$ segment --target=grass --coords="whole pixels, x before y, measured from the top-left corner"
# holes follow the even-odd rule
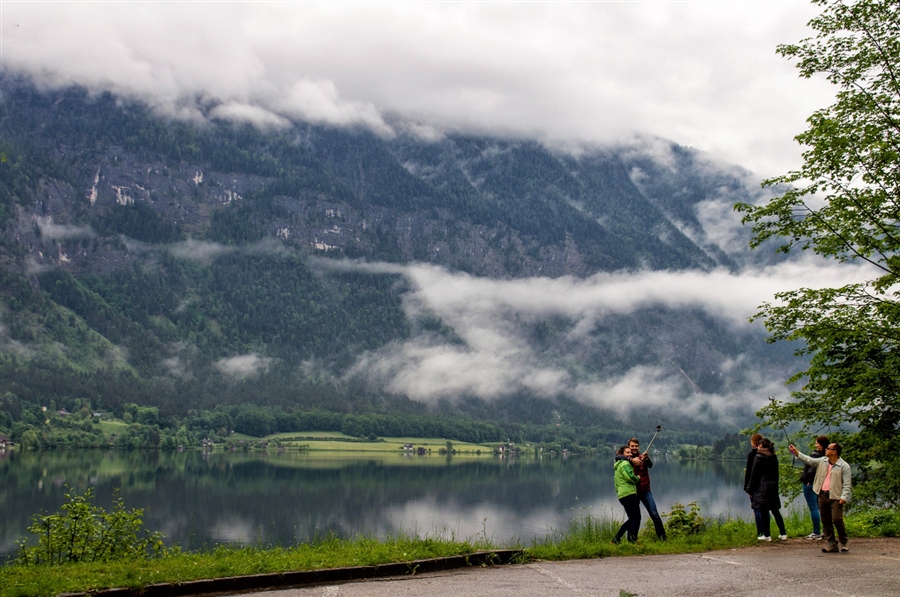
[[[201,553],[179,553],[162,558],[100,563],[81,563],[56,566],[27,567],[16,565],[0,566],[0,597],[36,597],[56,595],[60,593],[96,590],[115,587],[139,588],[158,583],[173,583],[202,579],[291,571],[299,571],[411,561],[445,556],[470,554],[478,549],[477,542],[398,536],[381,540],[368,537],[346,540],[332,538],[288,548],[222,547]]]
[[[329,537],[288,548],[246,547],[242,548],[224,547],[198,553],[177,553],[164,558],[97,564],[71,564],[62,566],[30,567],[9,564],[0,568],[0,597],[37,597],[114,587],[142,587],[156,583],[174,583],[207,578],[371,565],[468,554],[483,550],[524,547],[520,545],[495,545],[482,536],[463,540],[438,535],[422,537],[403,534],[383,539],[363,537],[348,540]],[[682,535],[670,528],[668,542],[657,541],[651,525],[643,527],[637,543],[612,545],[611,541],[621,522],[617,512],[597,516],[584,511],[566,527],[525,548],[525,560],[563,560],[635,555],[688,553],[757,545],[755,526],[750,522],[726,516],[707,521],[706,531],[692,535]],[[845,519],[850,537],[900,536],[900,511],[874,512],[851,512]],[[810,532],[808,515],[805,509],[793,509],[784,513],[789,537],[802,537]]]
[[[127,431],[129,425],[120,421],[108,421],[102,420],[96,424],[104,435],[115,435],[123,433]]]
[[[338,432],[304,431],[300,432],[278,433],[261,438],[257,438],[237,433],[230,434],[229,440],[243,440],[248,442],[269,441],[270,445],[276,442],[287,448],[302,447],[311,451],[337,451],[402,453],[404,444],[412,444],[415,449],[422,447],[434,454],[446,447],[447,440],[443,438],[397,437],[380,437],[374,441],[368,441]],[[454,455],[476,455],[489,456],[494,454],[494,445],[452,441]]]

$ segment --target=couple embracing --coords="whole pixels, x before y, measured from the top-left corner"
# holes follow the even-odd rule
[[[616,453],[614,469],[614,483],[618,499],[625,510],[627,518],[616,534],[613,543],[619,543],[624,535],[631,542],[636,541],[640,529],[641,517],[640,504],[643,503],[654,525],[657,536],[660,540],[666,540],[666,532],[656,506],[650,487],[649,469],[653,464],[647,452],[641,454],[639,441],[635,438],[631,438],[627,445],[620,448]]]

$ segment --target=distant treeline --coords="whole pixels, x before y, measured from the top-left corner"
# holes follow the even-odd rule
[[[528,443],[547,450],[585,452],[601,448],[607,449],[625,442],[634,431],[590,426],[583,427],[528,424],[500,424],[459,417],[409,414],[347,414],[321,410],[289,411],[281,408],[248,405],[220,407],[212,410],[194,411],[183,417],[160,417],[159,408],[128,403],[117,413],[95,413],[86,402],[76,411],[56,410],[30,405],[22,409],[18,420],[13,421],[8,413],[0,411],[0,431],[24,449],[77,448],[166,449],[198,447],[207,439],[217,443],[227,442],[233,432],[259,438],[272,434],[308,431],[338,432],[357,438],[403,437],[444,438],[448,440],[473,443]],[[688,431],[668,431],[654,443],[659,448],[684,444],[708,446],[717,440],[708,433]],[[105,434],[99,422],[113,417],[126,425],[116,434]]]

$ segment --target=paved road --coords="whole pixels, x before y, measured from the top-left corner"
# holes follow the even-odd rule
[[[849,554],[822,554],[821,543],[798,539],[737,549],[684,555],[625,557],[463,569],[404,577],[387,578],[358,582],[253,593],[255,597],[552,597],[616,597],[631,594],[643,597],[877,597],[900,596],[900,538],[851,539]]]

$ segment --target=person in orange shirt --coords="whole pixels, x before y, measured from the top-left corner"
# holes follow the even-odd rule
[[[816,471],[813,483],[813,491],[818,494],[818,504],[825,538],[829,545],[821,551],[828,553],[845,552],[849,551],[846,531],[843,519],[843,507],[851,498],[851,481],[852,477],[850,465],[841,458],[842,446],[836,442],[828,444],[824,457],[815,458],[801,453],[792,445],[788,446],[791,453],[806,464],[816,466]]]

